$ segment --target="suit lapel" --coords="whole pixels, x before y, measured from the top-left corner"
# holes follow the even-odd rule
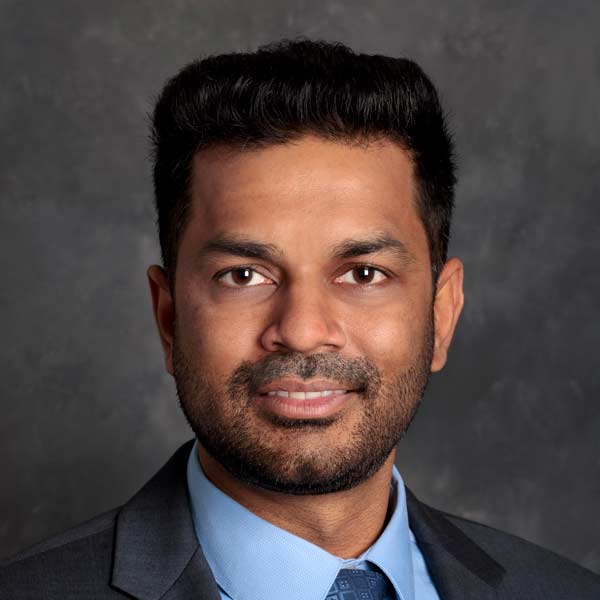
[[[505,569],[457,527],[441,512],[421,503],[406,487],[407,504],[410,527],[414,534],[436,588],[442,600],[492,600],[497,598],[496,590],[505,573]]]
[[[189,506],[186,475],[187,461],[194,439],[180,447],[166,464],[121,510],[117,519],[115,547],[111,585],[141,600],[181,600],[194,598],[194,600],[219,600],[220,596],[213,576],[198,543]]]

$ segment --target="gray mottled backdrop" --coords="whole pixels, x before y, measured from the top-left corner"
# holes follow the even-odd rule
[[[224,1],[0,1],[0,311],[2,339],[0,346],[0,555],[5,555],[127,500],[191,433],[179,411],[172,379],[165,373],[144,270],[157,259],[147,138],[147,114],[163,81],[193,57],[213,52],[256,48],[259,43],[300,35],[344,41],[359,50],[409,56],[418,61],[437,83],[451,116],[460,158],[460,177],[452,252],[465,260],[467,301],[448,366],[433,378],[420,413],[400,448],[398,463],[407,482],[422,499],[441,508],[502,528],[548,547],[595,570],[600,570],[600,400],[598,345],[600,170],[600,4],[596,2],[443,0],[397,1]]]

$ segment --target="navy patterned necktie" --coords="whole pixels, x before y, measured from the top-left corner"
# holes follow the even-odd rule
[[[373,571],[354,569],[341,569],[338,574],[331,588],[326,597],[326,600],[384,600],[388,597],[395,597],[395,595],[386,596],[390,583],[386,576],[377,572]]]

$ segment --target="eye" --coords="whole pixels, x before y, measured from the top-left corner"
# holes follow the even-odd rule
[[[262,285],[268,285],[273,283],[273,281],[252,268],[248,267],[236,267],[220,273],[214,278],[227,287],[254,287]]]
[[[388,276],[381,270],[369,265],[357,265],[336,279],[336,283],[347,283],[355,285],[367,285],[379,283],[379,282],[388,278]]]

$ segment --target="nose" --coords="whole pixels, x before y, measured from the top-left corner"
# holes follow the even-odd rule
[[[261,337],[261,344],[267,351],[292,351],[304,353],[312,353],[323,351],[341,350],[346,343],[346,337],[341,323],[335,313],[335,308],[332,299],[328,299],[325,290],[313,284],[297,282],[283,290],[274,309],[273,314]]]

